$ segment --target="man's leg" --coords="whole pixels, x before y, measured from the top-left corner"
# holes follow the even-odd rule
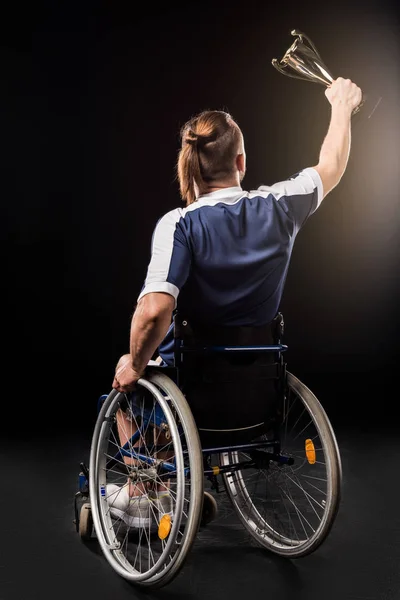
[[[116,414],[119,439],[121,447],[128,443],[127,448],[134,448],[145,444],[145,440],[140,437],[132,446],[130,441],[137,430],[135,419],[130,413],[129,407],[127,411],[119,409]],[[136,484],[128,478],[129,488],[129,497],[140,495],[147,492],[146,486],[140,482]],[[155,427],[153,434],[154,438],[153,443],[158,446],[168,446],[168,441],[163,432]],[[155,457],[164,460],[171,456],[171,451],[159,451]],[[126,465],[134,465],[138,463],[136,459],[124,455],[123,459]],[[168,484],[163,482],[156,485],[156,490],[166,490]],[[164,361],[160,356],[154,361],[149,361],[149,365],[154,364],[159,365]],[[118,362],[117,368],[130,356],[128,355],[123,355]]]
[[[121,448],[127,444],[127,449],[133,448],[139,446],[144,442],[140,437],[132,446],[130,440],[137,430],[136,424],[133,419],[126,411],[119,409],[116,413],[118,434]],[[135,483],[128,477],[129,488],[128,492],[130,497],[140,495],[147,492],[143,482]],[[130,456],[124,456],[123,459],[126,465],[136,465],[138,461]]]

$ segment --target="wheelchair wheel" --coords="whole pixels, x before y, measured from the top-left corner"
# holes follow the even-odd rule
[[[240,463],[254,466],[230,471],[223,475],[225,488],[238,516],[246,529],[259,544],[277,554],[293,558],[304,556],[316,550],[328,535],[336,517],[340,502],[342,477],[341,462],[338,446],[331,424],[321,404],[311,391],[291,373],[287,373],[287,387],[279,421],[279,430],[271,435],[267,434],[264,439],[275,439],[280,455],[289,459],[287,463],[268,458],[275,452],[271,447],[250,452],[234,451],[222,453],[220,457],[222,466]]]
[[[211,522],[217,517],[218,511],[218,506],[214,496],[210,493],[204,490],[203,506],[201,519],[200,524],[203,527],[207,526]]]
[[[92,535],[93,526],[93,522],[91,512],[91,504],[87,502],[82,505],[80,512],[79,523],[79,534],[83,541],[87,541],[91,539]]]
[[[170,378],[154,369],[148,369],[144,378],[138,381],[137,392],[127,395],[113,390],[105,400],[97,419],[91,445],[89,475],[89,487],[94,528],[103,553],[113,569],[120,575],[134,584],[155,588],[160,587],[171,581],[179,572],[191,548],[199,529],[203,499],[203,463],[199,436],[191,411],[181,391]],[[127,481],[147,492],[141,498],[140,512],[132,513],[127,491],[128,504],[124,507],[116,500]],[[121,445],[117,424],[121,407],[130,413],[131,431],[126,432],[127,443]],[[168,509],[157,501],[157,490],[163,490],[163,495],[167,497]],[[137,437],[130,440],[135,430],[140,432]]]

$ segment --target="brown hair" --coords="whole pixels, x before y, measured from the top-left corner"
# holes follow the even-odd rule
[[[190,119],[181,129],[180,133],[181,141],[181,148],[179,152],[176,168],[180,189],[181,198],[188,205],[196,201],[195,184],[199,185],[202,181],[207,183],[223,179],[234,173],[236,157],[239,153],[242,139],[240,128],[227,112],[214,110],[207,110]]]

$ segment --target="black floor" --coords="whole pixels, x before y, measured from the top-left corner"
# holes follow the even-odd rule
[[[87,545],[82,542],[73,525],[73,499],[76,491],[80,460],[88,460],[91,431],[83,432],[73,427],[67,432],[57,433],[48,425],[27,435],[3,437],[1,456],[2,489],[1,500],[1,523],[0,600],[69,600],[73,598],[104,600],[147,598],[217,599],[256,598],[310,600],[400,600],[400,452],[399,431],[394,427],[380,423],[375,427],[372,419],[369,426],[361,428],[355,425],[335,428],[343,463],[343,497],[339,513],[332,531],[321,547],[310,556],[295,560],[282,559],[255,546],[233,514],[225,496],[219,496],[219,517],[199,534],[195,545],[183,569],[173,582],[161,590],[146,592],[134,588],[114,573],[100,553],[95,540]]]

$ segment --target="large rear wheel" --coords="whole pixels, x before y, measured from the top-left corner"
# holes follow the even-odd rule
[[[117,573],[134,584],[150,587],[161,587],[173,579],[179,572],[193,544],[199,527],[203,498],[203,466],[200,442],[196,425],[186,400],[181,391],[171,379],[156,369],[147,369],[145,377],[138,381],[138,392],[128,395],[113,390],[106,399],[99,413],[92,440],[89,473],[89,488],[94,528],[104,556]],[[137,509],[132,510],[131,501],[124,504],[121,499],[128,482],[148,491]],[[118,413],[121,409],[130,414],[131,430],[123,432],[128,441],[122,446],[117,428]],[[163,500],[159,500],[159,490],[165,490],[162,494]],[[134,436],[135,430],[141,433]]]
[[[287,373],[287,388],[283,400],[279,430],[275,434],[277,445],[286,462],[268,458],[274,452],[271,446],[249,452],[234,451],[222,453],[220,459],[222,465],[243,463],[243,468],[226,473],[223,478],[227,493],[242,523],[253,538],[264,547],[278,554],[294,558],[306,555],[314,551],[325,540],[331,529],[338,511],[341,495],[342,474],[340,454],[334,432],[325,410],[310,389],[291,373]]]

